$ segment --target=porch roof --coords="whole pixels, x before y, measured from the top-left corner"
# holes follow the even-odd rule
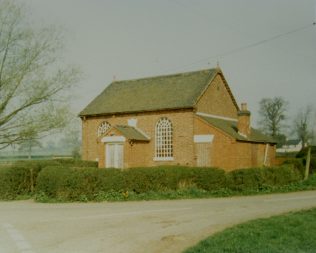
[[[118,130],[123,136],[130,140],[141,141],[148,141],[151,139],[148,137],[138,129],[137,129],[134,127],[126,125],[117,125],[113,127]]]

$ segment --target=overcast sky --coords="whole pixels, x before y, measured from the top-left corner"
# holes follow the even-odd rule
[[[113,80],[114,76],[119,80],[175,73],[215,67],[218,61],[238,103],[247,102],[256,123],[259,100],[265,97],[283,96],[290,103],[289,114],[293,115],[301,107],[311,104],[316,107],[316,26],[311,26],[315,19],[316,0],[314,0],[205,0],[55,0],[21,0],[27,7],[33,21],[42,24],[51,24],[63,27],[66,32],[66,40],[65,57],[66,61],[81,66],[85,78],[77,85],[76,98],[73,103],[74,109],[77,114]],[[309,25],[310,27],[244,50],[239,50],[222,57],[217,56],[269,38],[295,30]]]

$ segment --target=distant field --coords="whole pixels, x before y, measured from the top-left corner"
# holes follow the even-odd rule
[[[55,156],[49,155],[39,155],[31,156],[31,158],[29,159],[29,157],[25,155],[21,155],[17,156],[0,156],[0,162],[1,164],[5,163],[4,164],[16,161],[27,160],[46,160],[57,159],[61,158],[68,159],[72,158],[71,156],[67,155],[53,155]]]

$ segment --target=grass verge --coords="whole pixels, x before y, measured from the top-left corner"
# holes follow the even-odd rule
[[[316,209],[309,210],[277,216],[266,219],[260,219],[241,224],[225,230],[214,235],[202,241],[195,246],[185,251],[185,253],[200,253],[204,252],[215,253],[283,253],[308,253],[315,252],[316,246]]]

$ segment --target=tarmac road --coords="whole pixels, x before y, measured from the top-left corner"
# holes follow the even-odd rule
[[[244,197],[186,200],[125,202],[115,203],[78,203],[56,204],[42,204],[29,201],[0,202],[0,253],[50,253],[55,252],[76,253],[87,252],[91,253],[98,252],[104,252],[115,253],[119,252],[130,253],[180,252],[211,234],[238,223],[257,218],[264,217],[307,208],[316,207],[316,191]]]

